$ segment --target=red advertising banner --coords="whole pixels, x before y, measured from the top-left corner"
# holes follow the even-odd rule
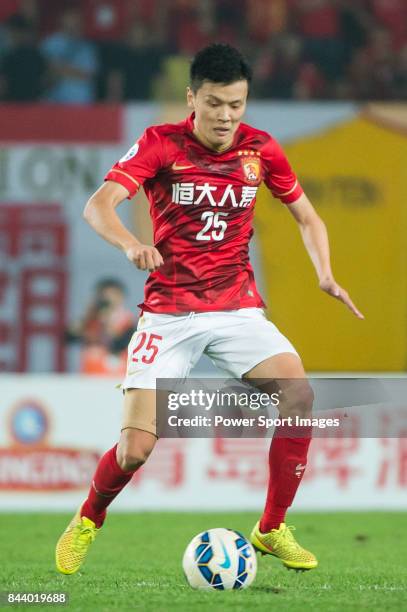
[[[68,228],[62,207],[54,203],[15,203],[5,203],[0,208],[0,255],[2,262],[0,274],[0,336],[2,346],[0,356],[0,371],[26,371],[30,369],[31,361],[36,357],[32,353],[32,345],[37,338],[46,339],[52,355],[48,365],[50,370],[65,371],[64,331],[66,324],[66,303],[68,276],[66,263],[67,253]]]

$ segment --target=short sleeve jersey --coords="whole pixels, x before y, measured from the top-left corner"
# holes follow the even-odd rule
[[[148,128],[131,149],[108,172],[105,179],[121,183],[129,192],[129,198],[133,197],[142,185],[148,198],[153,226],[154,244],[163,257],[164,264],[147,278],[142,310],[160,313],[174,313],[231,310],[248,307],[263,307],[264,303],[257,290],[253,272],[249,259],[249,242],[253,232],[253,213],[258,188],[263,180],[274,196],[286,204],[296,201],[303,192],[280,145],[267,133],[241,123],[230,148],[222,152],[215,152],[198,141],[193,133],[194,114],[178,124],[165,124]]]

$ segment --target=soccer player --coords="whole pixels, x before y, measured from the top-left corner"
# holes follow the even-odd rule
[[[71,575],[79,569],[91,544],[104,522],[107,508],[149,456],[156,442],[155,378],[185,378],[203,352],[233,377],[251,379],[253,383],[277,380],[286,398],[279,408],[283,417],[295,414],[309,417],[313,398],[300,358],[292,345],[264,315],[264,303],[257,290],[248,255],[256,193],[261,181],[283,202],[298,223],[304,243],[314,265],[321,289],[341,301],[359,318],[363,318],[345,290],[338,285],[332,274],[326,228],[304,193],[280,146],[269,134],[241,122],[246,106],[251,74],[250,68],[240,53],[229,45],[215,44],[201,50],[192,61],[186,100],[193,113],[183,122],[149,127],[130,150],[107,173],[104,183],[89,200],[84,211],[85,218],[98,234],[115,246],[140,270],[149,270],[139,324],[129,346],[128,368],[124,383],[124,413],[119,443],[101,457],[87,497],[59,540],[56,549],[56,564],[60,572]],[[279,557],[286,567],[305,570],[317,567],[316,557],[297,543],[290,528],[285,525],[285,513],[292,503],[305,469],[310,436],[287,437],[276,431],[272,441],[269,456],[270,474],[264,512],[251,534],[251,541],[259,551]],[[154,246],[141,244],[121,222],[115,210],[122,201],[135,195],[142,185],[149,200],[154,232]],[[297,379],[295,393],[290,392],[289,379]]]

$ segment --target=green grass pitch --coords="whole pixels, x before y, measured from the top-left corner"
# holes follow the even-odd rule
[[[70,599],[68,606],[13,606],[7,609],[60,609],[90,612],[137,610],[155,612],[205,610],[217,611],[278,610],[303,611],[398,610],[407,609],[407,558],[406,515],[401,513],[372,512],[368,513],[292,513],[287,524],[295,524],[299,541],[318,555],[320,565],[316,570],[300,573],[286,570],[276,558],[258,556],[259,566],[256,580],[249,589],[242,591],[193,591],[185,582],[181,567],[182,554],[189,540],[198,532],[213,527],[230,527],[248,534],[258,515],[251,513],[157,513],[111,514],[93,546],[86,563],[78,575],[61,576],[54,570],[54,544],[71,516],[59,514],[0,514],[0,590],[26,592],[68,592]]]

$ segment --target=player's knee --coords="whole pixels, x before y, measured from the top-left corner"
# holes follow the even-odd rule
[[[141,467],[145,463],[149,456],[151,451],[150,452],[145,449],[141,448],[135,449],[127,449],[122,452],[118,451],[117,456],[117,460],[120,467],[124,472],[134,471]]]
[[[117,461],[122,470],[127,472],[130,471],[134,471],[141,467],[147,460],[153,449],[155,442],[151,434],[151,439],[143,440],[138,439],[134,440],[128,440],[123,434],[117,449]]]
[[[301,418],[306,418],[311,416],[314,399],[314,393],[310,384],[306,381],[297,386],[293,392],[288,394],[287,398],[280,403],[280,412],[282,416],[295,418],[297,416]]]

